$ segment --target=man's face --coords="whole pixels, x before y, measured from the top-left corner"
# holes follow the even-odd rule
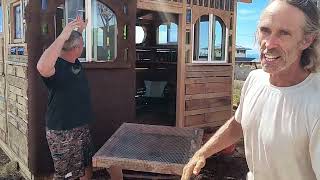
[[[264,71],[271,74],[288,73],[294,73],[295,69],[300,66],[300,59],[302,52],[305,48],[303,28],[305,24],[305,20],[303,12],[296,8],[284,2],[275,0],[266,9],[261,16],[257,34],[260,47],[260,53],[262,67]]]

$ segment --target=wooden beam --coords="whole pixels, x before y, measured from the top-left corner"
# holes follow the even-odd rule
[[[185,127],[184,123],[185,103],[185,89],[186,69],[185,54],[186,48],[185,50],[186,28],[186,0],[184,0],[182,11],[182,14],[179,15],[179,20],[178,47],[178,56],[177,63],[178,61],[177,68],[177,90],[176,111],[176,126],[179,127]]]
[[[232,17],[233,22],[232,27],[233,27],[232,32],[232,40],[233,44],[232,45],[231,56],[232,70],[232,75],[231,92],[231,102],[229,103],[233,104],[233,92],[234,82],[235,66],[235,62],[236,46],[236,33],[237,17],[237,1],[234,1],[234,13]],[[233,106],[231,106],[231,111],[233,110]]]
[[[239,0],[239,2],[248,3],[252,3],[252,0]]]
[[[185,3],[171,2],[159,1],[141,0],[137,0],[137,9],[141,9],[154,11],[158,11],[166,13],[171,13],[180,14],[185,13],[183,10],[183,6],[186,6]]]

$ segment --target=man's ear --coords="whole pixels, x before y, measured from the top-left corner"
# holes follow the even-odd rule
[[[302,49],[304,50],[310,47],[311,45],[314,41],[318,35],[319,34],[307,34],[309,35],[305,35],[304,40],[302,42]]]

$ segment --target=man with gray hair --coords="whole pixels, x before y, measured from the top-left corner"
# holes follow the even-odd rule
[[[320,52],[319,38],[320,26],[319,11],[312,0],[273,0],[262,13],[257,32],[257,38],[260,48],[260,55],[262,70],[255,70],[250,73],[242,89],[240,104],[234,116],[223,125],[200,150],[198,150],[183,170],[182,180],[190,179],[193,174],[197,175],[204,166],[207,158],[236,142],[243,136],[247,163],[249,168],[247,179],[252,180],[320,180],[320,75],[319,71],[320,63]]]
[[[78,59],[83,51],[83,41],[81,33],[87,24],[79,16],[73,21],[68,23],[59,36],[42,55],[37,65],[37,68],[42,77],[44,82],[47,87],[49,92],[48,103],[48,107],[46,115],[46,136],[53,161],[55,170],[54,179],[91,179],[92,170],[91,165],[91,159],[94,153],[89,131],[88,125],[93,118],[93,115],[91,107],[89,86],[82,66]],[[76,27],[79,30],[75,31]]]

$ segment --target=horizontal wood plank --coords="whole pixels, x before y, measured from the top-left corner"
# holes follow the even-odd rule
[[[227,109],[229,110],[215,112],[209,113],[206,114],[205,118],[206,122],[215,122],[223,120],[230,119],[231,117],[231,109]]]
[[[189,125],[187,126],[186,124],[186,127],[201,128],[206,128],[219,127],[223,125],[228,119],[223,120],[209,123],[198,124],[194,125]]]
[[[231,92],[220,92],[218,93],[211,93],[203,94],[187,95],[185,96],[185,100],[200,99],[216,98],[219,97],[231,96]]]
[[[205,94],[206,92],[206,84],[189,84],[187,85],[186,86],[186,95],[193,94]]]
[[[193,115],[202,114],[216,112],[218,111],[231,110],[231,106],[222,106],[220,107],[208,108],[204,109],[200,109],[188,111],[185,112],[185,116]]]
[[[230,110],[226,110],[224,111],[220,111],[198,115],[194,115],[188,116],[185,117],[185,123],[187,127],[204,126],[205,126],[209,127],[213,125],[215,126],[219,126],[225,123],[231,116],[231,112]]]
[[[220,71],[218,72],[186,72],[186,77],[188,78],[203,77],[232,77],[232,71]]]
[[[232,77],[198,77],[196,78],[187,78],[185,82],[187,84],[204,83],[219,83],[217,82],[230,83],[231,85],[232,81]]]
[[[229,83],[208,83],[206,87],[206,92],[208,93],[212,93],[227,92],[231,92],[231,84]]]
[[[225,96],[227,97],[222,97],[206,99],[201,99],[187,100],[186,103],[186,111],[189,111],[199,109],[211,108],[223,106],[227,106],[231,104],[231,97],[229,96]]]
[[[215,72],[228,71],[232,71],[232,66],[187,66],[186,69],[187,72]]]

